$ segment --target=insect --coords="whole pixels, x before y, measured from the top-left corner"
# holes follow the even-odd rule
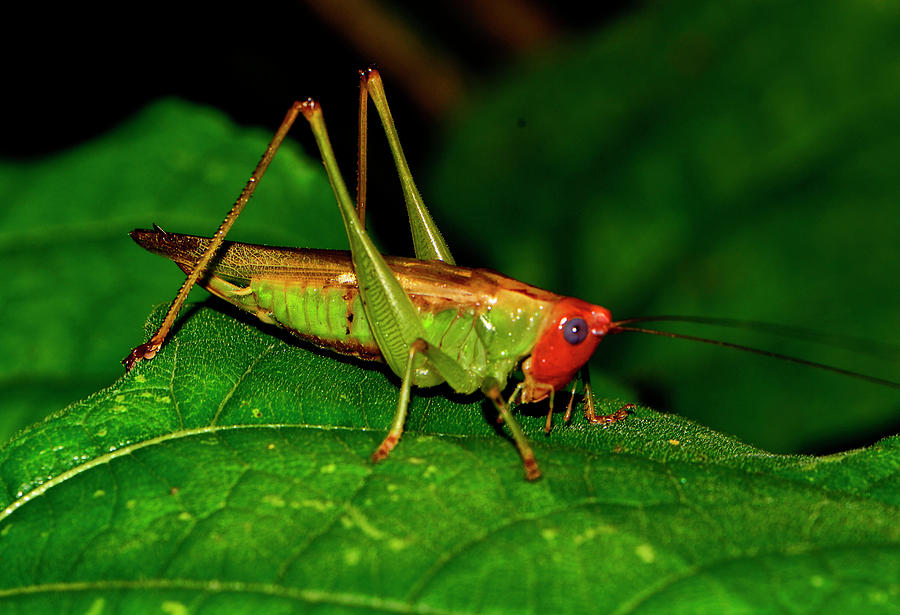
[[[385,361],[401,379],[397,409],[388,434],[371,457],[376,462],[386,458],[402,436],[412,386],[427,387],[445,383],[461,394],[480,390],[493,402],[516,444],[529,481],[542,476],[529,443],[510,409],[511,403],[550,400],[549,427],[554,395],[581,372],[586,388],[586,416],[590,422],[609,424],[627,417],[627,408],[611,415],[596,415],[585,365],[600,341],[615,326],[608,309],[577,299],[544,291],[489,270],[458,267],[416,188],[402,150],[377,70],[361,72],[359,182],[355,207],[338,169],[319,104],[312,100],[293,104],[241,195],[212,239],[168,233],[159,229],[134,231],[131,236],[146,249],[174,260],[188,275],[159,330],[148,342],[135,348],[123,362],[129,370],[137,361],[155,357],[166,338],[190,288],[201,278],[206,290],[270,323],[277,323],[313,344],[365,359]],[[300,113],[311,125],[348,234],[351,252],[279,248],[233,243],[223,244],[224,237],[252,194],[291,125]],[[366,108],[370,97],[380,115],[401,180],[411,226],[416,258],[382,257],[364,229]],[[507,399],[502,398],[509,374],[520,364],[525,377]],[[207,271],[211,258],[221,251],[212,270]]]
[[[372,456],[373,463],[386,459],[403,434],[412,386],[427,387],[445,383],[459,393],[469,394],[479,390],[493,403],[521,455],[526,479],[537,480],[542,474],[526,437],[510,409],[513,403],[550,402],[545,429],[550,430],[554,396],[578,376],[584,383],[586,420],[606,426],[628,417],[629,406],[609,415],[596,414],[586,364],[605,335],[625,331],[661,332],[630,326],[641,318],[615,322],[606,308],[537,288],[489,270],[458,267],[415,186],[403,153],[378,71],[361,71],[360,90],[360,129],[357,196],[355,205],[340,174],[319,104],[311,99],[293,104],[239,197],[212,238],[167,233],[160,229],[132,231],[131,237],[144,248],[173,260],[188,275],[159,329],[149,341],[137,347],[122,361],[129,370],[141,359],[152,359],[162,346],[192,286],[199,281],[210,292],[269,323],[277,324],[315,345],[368,360],[383,360],[401,380],[396,410],[389,431]],[[351,251],[279,248],[228,242],[223,239],[253,193],[292,124],[301,113],[311,126],[340,210]],[[365,231],[366,115],[370,97],[380,117],[401,180],[415,249],[415,258],[382,257]],[[503,396],[509,375],[519,366],[524,376],[506,400]],[[564,420],[571,418],[574,389]]]

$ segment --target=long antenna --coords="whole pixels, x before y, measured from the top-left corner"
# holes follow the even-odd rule
[[[608,333],[631,332],[636,332],[687,340],[739,350],[755,354],[824,370],[876,384],[900,390],[900,382],[888,380],[813,361],[724,341],[645,328],[628,326],[622,324],[637,321],[642,319],[629,319],[612,323]]]
[[[896,362],[900,357],[900,345],[887,342],[864,339],[832,332],[825,332],[799,327],[752,320],[740,319],[677,315],[659,315],[624,319],[615,324],[624,325],[646,322],[681,322],[701,324],[756,331],[848,350],[882,359]]]

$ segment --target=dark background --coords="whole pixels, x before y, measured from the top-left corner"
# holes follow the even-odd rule
[[[67,5],[50,7],[18,3],[6,13],[9,36],[4,41],[8,56],[2,153],[6,157],[34,157],[79,144],[116,125],[149,102],[170,95],[221,108],[237,123],[275,128],[292,100],[313,97],[326,99],[332,137],[337,142],[355,142],[356,99],[354,93],[358,70],[377,65],[388,83],[394,115],[403,118],[405,150],[413,161],[424,157],[436,127],[466,92],[524,55],[535,54],[561,40],[589,32],[634,9],[634,3],[621,1],[576,8],[535,1],[406,3],[351,0],[336,2],[300,1],[225,5],[217,3],[156,3],[128,10]]]
[[[2,156],[11,159],[34,159],[81,144],[111,129],[153,100],[173,96],[219,108],[240,125],[265,127],[273,132],[292,101],[313,96],[324,104],[332,141],[342,160],[355,160],[358,70],[377,66],[385,79],[394,116],[401,119],[403,147],[413,169],[421,169],[436,144],[436,138],[459,102],[524,57],[534,57],[568,39],[577,39],[638,8],[639,4],[622,0],[577,7],[533,0],[471,1],[425,3],[370,0],[299,0],[245,4],[163,2],[141,7],[93,7],[62,5],[49,9],[21,2],[10,9],[7,45],[9,95],[4,98]],[[407,248],[401,237],[394,248],[391,229],[404,227],[403,210],[388,210],[370,222],[395,251]],[[396,181],[369,181],[371,200],[394,201]],[[394,177],[391,157],[372,155],[369,161],[371,178]],[[313,153],[316,145],[306,130],[294,130],[291,136]]]

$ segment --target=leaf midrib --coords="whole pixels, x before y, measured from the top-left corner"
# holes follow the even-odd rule
[[[55,476],[12,501],[0,514],[0,523],[19,508],[31,500],[43,494],[50,489],[84,472],[141,449],[168,441],[200,435],[243,429],[281,429],[288,428],[311,429],[329,431],[367,431],[363,428],[333,425],[278,423],[209,425],[190,429],[181,429],[126,445],[98,456],[84,463],[74,466]]]
[[[335,593],[316,590],[300,589],[278,584],[212,580],[202,581],[187,579],[143,579],[139,580],[113,580],[89,582],[54,583],[26,586],[10,589],[0,589],[0,599],[28,595],[57,592],[81,592],[97,590],[111,590],[132,589],[157,591],[166,589],[206,591],[212,593],[254,593],[268,596],[286,598],[310,604],[320,604],[327,603],[342,606],[370,609],[388,613],[443,615],[471,615],[470,611],[452,611],[419,606],[392,599],[381,599],[347,593]]]

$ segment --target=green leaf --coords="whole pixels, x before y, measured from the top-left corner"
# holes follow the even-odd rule
[[[111,386],[21,433],[0,450],[0,601],[4,612],[95,612],[286,613],[318,607],[319,612],[550,613],[637,612],[756,612],[778,608],[799,612],[890,612],[900,593],[899,439],[887,439],[868,449],[827,458],[771,456],[685,420],[641,408],[627,420],[603,430],[577,419],[543,437],[540,413],[522,416],[545,475],[538,483],[526,483],[514,445],[496,433],[479,398],[457,398],[442,391],[414,397],[407,433],[389,459],[374,467],[367,459],[385,433],[397,395],[393,376],[297,346],[260,327],[207,308],[194,309],[177,334],[152,362],[143,362]]]
[[[149,228],[152,223],[181,232],[210,234],[231,205],[267,145],[268,131],[237,128],[218,112],[171,99],[157,103],[107,135],[78,149],[35,162],[0,165],[0,188],[6,196],[0,240],[0,272],[5,286],[1,303],[0,356],[0,443],[23,426],[106,385],[122,372],[117,360],[141,341],[139,327],[150,306],[170,300],[184,277],[174,266],[137,248],[127,235],[134,227]],[[234,239],[284,245],[347,246],[329,187],[319,164],[300,156],[294,144],[286,144],[279,153],[253,202],[234,229]]]
[[[782,338],[698,326],[676,327],[680,332],[747,343],[899,381],[900,331],[900,206],[900,64],[900,3],[830,0],[808,3],[748,0],[727,3],[697,0],[673,3],[651,3],[602,32],[534,58],[487,85],[448,129],[425,195],[462,265],[488,265],[524,281],[604,305],[618,318],[672,314],[757,320],[868,340],[872,358],[827,345],[796,344]],[[848,441],[860,444],[897,431],[898,393],[812,370],[689,343],[629,334],[606,340],[594,359],[595,369],[637,385],[658,408],[667,408],[772,451],[831,450]]]

